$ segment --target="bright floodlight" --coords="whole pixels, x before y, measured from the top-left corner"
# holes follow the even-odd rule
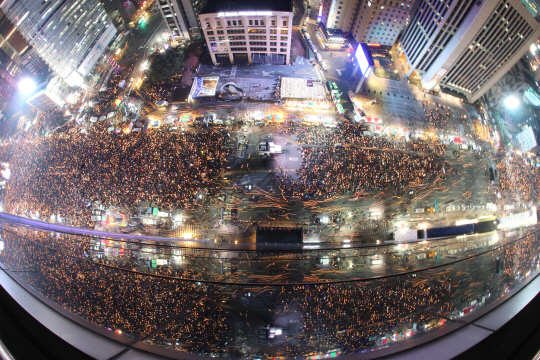
[[[509,108],[509,109],[513,109],[517,107],[519,105],[519,101],[516,97],[512,96],[508,96],[504,101],[505,106]]]
[[[7,169],[3,170],[0,171],[0,173],[4,178],[9,180],[11,176],[11,171],[8,167]]]
[[[35,90],[36,86],[36,85],[33,80],[29,79],[30,78],[25,78],[19,82],[19,90],[24,94],[29,94],[33,92]]]

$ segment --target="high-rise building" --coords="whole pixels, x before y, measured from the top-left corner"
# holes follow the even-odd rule
[[[14,96],[17,91],[18,82],[17,81],[17,77],[21,74],[21,70],[10,58],[1,48],[0,51],[0,111],[4,111],[8,107]]]
[[[405,26],[410,12],[414,4],[414,0],[388,1],[365,1],[354,18],[352,25],[348,30],[358,42],[369,43],[392,46],[395,42],[399,34]]]
[[[540,11],[540,7],[532,0],[443,0],[439,1],[425,0],[417,0],[410,15],[410,22],[402,37],[398,48],[407,76],[414,75],[420,77],[423,88],[432,89],[438,85],[444,89],[462,94],[471,102],[476,101],[514,65],[522,58],[531,45],[540,35],[540,25],[536,19]]]
[[[31,73],[34,75],[45,74],[49,71],[49,67],[39,56],[35,50],[30,46],[20,57],[21,64]]]
[[[414,0],[403,0],[399,1],[391,0],[324,0],[322,3],[322,9],[320,22],[324,28],[329,30],[338,29],[353,36],[357,42],[371,43],[390,46],[396,41],[397,37],[405,25],[409,14],[414,4]]]
[[[24,77],[31,76],[40,78],[47,73],[48,69],[47,65],[39,58],[35,59],[31,57],[35,55],[28,43],[9,20],[5,14],[0,10],[0,111],[4,115],[12,113],[19,105],[16,96],[18,89],[18,82]],[[32,59],[31,63],[28,59]],[[39,79],[34,80],[39,81]]]
[[[35,76],[47,74],[48,70],[48,67],[35,53],[24,38],[3,12],[0,9],[0,49],[10,58],[12,63],[9,67],[13,67],[13,71],[8,68],[12,76],[17,77],[19,73],[28,72]]]
[[[214,63],[227,63],[240,64],[245,63],[280,64],[288,64],[290,60],[292,33],[292,2],[288,1],[265,0],[254,3],[248,0],[239,0],[229,3],[218,0],[209,0],[199,16],[200,20],[211,56]]]
[[[193,36],[200,36],[200,26],[198,20],[199,13],[204,3],[204,0],[157,0],[157,4],[164,19],[168,29],[172,37],[177,40],[189,39]]]
[[[107,15],[103,6],[98,0],[51,0],[47,1],[29,0],[6,0],[0,6],[17,29],[39,55],[50,67],[54,72],[70,86],[79,87],[84,84],[84,78],[90,71],[116,33],[116,29]]]

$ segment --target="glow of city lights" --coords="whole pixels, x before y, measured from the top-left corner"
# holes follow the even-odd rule
[[[516,97],[512,96],[508,96],[504,101],[505,106],[509,108],[510,109],[515,109],[518,105],[519,107],[519,101]]]
[[[0,173],[5,179],[9,180],[11,176],[11,171],[8,167],[7,169],[1,170]]]
[[[238,12],[222,12],[218,13],[218,17],[242,16],[270,16],[273,14],[272,11],[242,11]]]
[[[29,94],[33,92],[36,88],[36,84],[35,83],[32,79],[28,78],[23,78],[19,83],[19,90],[24,94]]]

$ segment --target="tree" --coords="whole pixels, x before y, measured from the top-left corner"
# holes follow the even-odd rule
[[[147,81],[149,83],[154,83],[165,82],[169,80],[174,76],[182,73],[184,66],[184,55],[182,51],[176,50],[170,50],[164,53],[160,53],[156,55],[149,69]]]
[[[183,72],[182,84],[185,85],[192,85],[194,76],[193,72],[191,70],[187,70]]]
[[[199,40],[197,41],[192,41],[186,48],[185,52],[188,54],[196,56],[197,58],[202,54],[202,50],[205,44],[204,40]]]
[[[188,70],[194,70],[198,63],[199,62],[198,57],[197,58],[194,54],[190,54],[186,60],[184,62],[184,67]]]

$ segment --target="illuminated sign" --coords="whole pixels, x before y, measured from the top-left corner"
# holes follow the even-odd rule
[[[371,67],[369,66],[373,66],[373,64],[372,59],[370,63],[370,58],[371,58],[369,49],[367,45],[365,44],[359,44],[357,48],[355,56],[359,64],[362,75],[365,77],[369,76],[369,75],[371,71]]]
[[[206,97],[210,97],[215,96],[217,84],[219,80],[219,76],[210,76],[206,77],[199,77],[195,78],[192,88],[191,93],[191,98]]]
[[[217,17],[225,17],[244,16],[270,16],[274,14],[270,11],[241,11],[239,12],[222,12],[218,13]]]
[[[442,76],[447,72],[447,69],[441,68],[440,68],[436,74],[433,77],[431,81],[431,82],[435,83],[439,81]]]
[[[366,78],[368,78],[372,70],[372,67],[369,67],[367,73],[363,76]]]

